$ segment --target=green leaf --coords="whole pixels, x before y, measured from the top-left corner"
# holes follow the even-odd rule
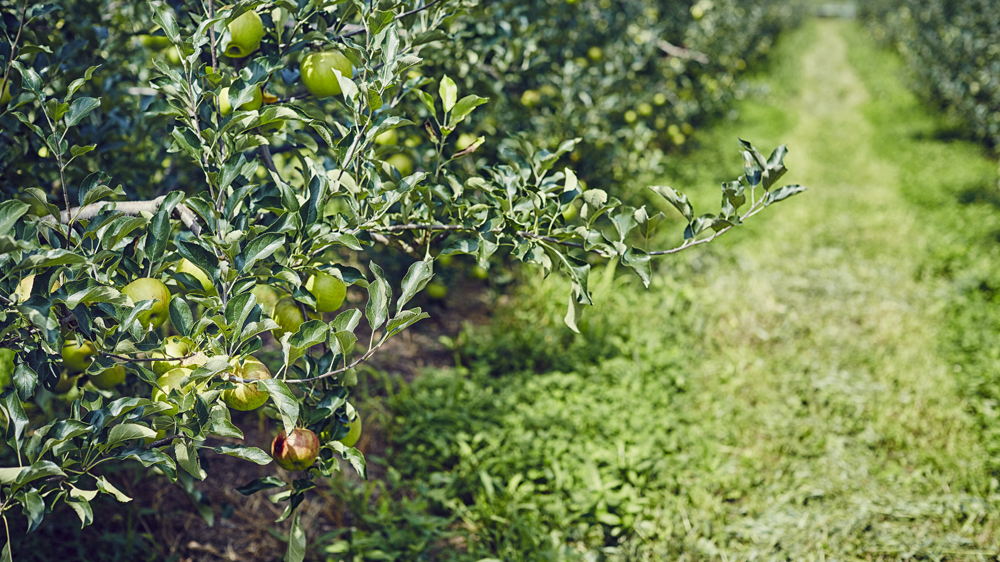
[[[11,199],[0,203],[0,233],[12,233],[14,225],[18,219],[24,215],[30,208],[30,205],[22,201],[15,199]]]
[[[152,438],[158,435],[156,431],[148,427],[136,424],[129,423],[125,423],[112,427],[109,433],[108,440],[104,447],[107,450],[122,442],[135,439],[141,439]]]
[[[271,457],[264,451],[256,447],[234,444],[227,444],[213,448],[216,453],[233,456],[241,459],[253,462],[259,465],[267,465],[272,461]]]
[[[693,209],[686,196],[667,186],[649,186],[649,189],[663,197],[681,213],[689,223],[693,220]]]
[[[94,71],[98,69],[101,65],[96,65],[88,68],[85,72],[84,76],[76,79],[70,84],[66,98],[67,100],[73,96],[84,83],[92,78]]]
[[[255,479],[248,483],[235,489],[243,495],[251,495],[259,491],[286,486],[287,483],[273,476],[269,476],[267,477]]]
[[[169,309],[171,325],[183,336],[190,335],[194,322],[190,307],[186,301],[179,295],[173,297],[170,302]]]
[[[73,157],[77,157],[92,151],[96,149],[96,144],[94,145],[88,145],[84,146],[74,145],[70,148],[70,152]]]
[[[74,497],[72,498],[67,498],[66,502],[78,515],[81,521],[81,528],[85,527],[93,522],[93,511],[88,501],[81,497]]]
[[[458,101],[449,117],[448,124],[449,128],[454,128],[466,118],[475,108],[488,102],[488,99],[474,95],[468,95]]]
[[[66,126],[75,126],[93,110],[100,106],[100,99],[91,97],[82,97],[74,100],[71,104],[68,112],[65,117]]]
[[[16,450],[21,450],[21,441],[29,422],[28,418],[25,412],[15,389],[11,388],[4,391],[0,398],[0,409],[4,414],[7,420],[6,441]]]
[[[45,503],[37,491],[31,490],[25,494],[22,501],[23,511],[28,521],[29,526],[28,531],[29,533],[35,530],[41,522],[44,516],[45,508]]]
[[[622,257],[625,264],[635,271],[642,281],[645,287],[649,287],[651,275],[650,256],[645,252],[636,248],[629,248]]]
[[[443,105],[444,110],[446,113],[450,111],[455,107],[457,98],[457,87],[454,81],[446,75],[442,77],[439,86],[439,92]]]
[[[200,467],[200,459],[194,446],[182,439],[174,440],[174,451],[177,462],[188,474],[199,480],[203,480],[207,477],[207,473]]]
[[[288,547],[284,558],[284,562],[303,562],[305,557],[307,541],[305,531],[299,521],[299,515],[297,511],[293,517],[289,537]]]
[[[428,109],[432,115],[436,117],[436,113],[435,104],[433,99],[431,95],[423,91],[418,89],[414,89],[413,92],[419,97],[421,101]]]
[[[267,258],[280,248],[285,245],[285,237],[281,234],[269,233],[258,237],[249,243],[241,255],[244,260],[243,266],[241,268],[241,273],[247,273],[257,261]]]
[[[386,338],[404,330],[421,319],[430,318],[429,314],[422,312],[420,308],[407,310],[397,313],[397,315],[386,324]]]
[[[167,194],[157,210],[150,223],[147,238],[146,252],[150,260],[156,261],[161,258],[167,246],[171,232],[171,226],[169,218],[174,208],[184,199],[184,193],[180,191],[173,191]]]
[[[154,23],[158,24],[163,29],[165,34],[170,41],[175,44],[180,42],[180,34],[178,26],[168,6],[164,4],[156,6],[153,18]]]
[[[20,471],[12,484],[13,489],[17,489],[33,481],[54,476],[60,476],[65,477],[66,475],[59,466],[50,461],[45,460],[36,462]]]
[[[263,384],[275,405],[282,420],[283,428],[287,434],[291,434],[295,430],[295,425],[298,419],[299,407],[297,400],[285,383],[277,379],[263,379],[259,384]]]
[[[370,262],[370,268],[376,279],[368,285],[369,300],[367,304],[365,313],[372,330],[375,330],[382,326],[388,316],[388,306],[391,295],[391,291],[381,268],[373,262]]]
[[[402,293],[397,301],[396,306],[397,311],[402,310],[405,304],[414,296],[422,290],[433,277],[433,260],[415,261],[410,267],[402,282],[401,289]]]
[[[594,210],[599,210],[607,204],[608,200],[608,196],[606,192],[600,189],[591,189],[584,192],[582,196],[585,202]]]
[[[765,206],[778,202],[803,192],[808,189],[800,185],[787,185],[776,190],[769,192],[765,201]]]
[[[125,503],[131,501],[131,498],[120,491],[107,480],[105,476],[101,476],[97,478],[97,487],[100,492],[114,496],[119,502]]]

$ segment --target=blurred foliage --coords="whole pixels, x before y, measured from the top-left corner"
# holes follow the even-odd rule
[[[963,135],[983,141],[994,147],[1000,147],[1000,3],[995,0],[875,0],[859,3],[860,12],[874,38],[897,49],[909,64],[916,89],[924,99],[945,110],[952,119],[965,128]]]
[[[652,178],[667,156],[712,118],[727,114],[734,101],[745,96],[748,88],[739,76],[769,51],[778,33],[798,23],[803,12],[795,1],[783,0],[623,0],[505,0],[483,3],[471,18],[458,22],[448,42],[434,55],[432,69],[456,67],[467,88],[492,99],[477,124],[476,133],[501,136],[524,130],[535,143],[553,150],[563,138],[576,135],[585,139],[570,156],[579,175],[591,186],[605,188],[614,185],[633,187]]]

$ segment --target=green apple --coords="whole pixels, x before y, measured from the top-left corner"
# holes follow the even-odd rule
[[[201,269],[185,258],[182,258],[175,268],[175,273],[186,273],[195,277],[201,285],[206,294],[211,295],[217,295],[217,291],[209,276]]]
[[[385,161],[387,162],[398,170],[402,176],[409,176],[412,172],[413,166],[413,162],[411,158],[405,154],[399,153],[390,157]]]
[[[169,315],[169,305],[171,296],[169,290],[161,281],[151,278],[140,278],[125,286],[121,292],[129,297],[136,304],[142,301],[151,300],[155,301],[151,308],[139,314],[138,320],[146,329],[159,327],[165,322]]]
[[[319,440],[315,433],[308,429],[296,428],[289,436],[282,430],[273,440],[271,450],[272,457],[279,466],[290,471],[308,469],[315,461],[319,452]]]
[[[239,58],[248,56],[259,48],[261,41],[265,34],[263,24],[259,15],[252,10],[244,13],[231,22],[228,26],[231,37],[230,42],[225,51],[225,55],[232,58]]]
[[[475,265],[472,271],[472,275],[477,279],[484,280],[488,278],[489,276],[488,270],[478,265]]]
[[[461,133],[457,139],[455,145],[455,149],[459,151],[464,150],[473,144],[478,138],[474,135],[467,133]]]
[[[171,46],[172,44],[169,38],[165,36],[149,35],[140,35],[139,37],[140,43],[144,46],[154,50],[161,50]]]
[[[380,145],[393,145],[397,144],[398,140],[398,134],[395,129],[391,129],[380,134],[375,137],[374,142]]]
[[[10,80],[9,78],[3,90],[2,94],[0,94],[0,105],[6,105],[10,101],[12,97],[10,93]]]
[[[0,348],[0,391],[12,382],[12,376],[15,369],[15,358],[16,352],[14,349],[4,348]]]
[[[306,283],[306,289],[316,297],[317,303],[316,310],[320,312],[333,312],[340,308],[346,296],[346,285],[342,280],[331,274],[321,272],[314,275],[310,276]]]
[[[170,336],[164,341],[163,352],[153,352],[151,356],[158,359],[165,358],[179,358],[188,355],[191,351],[191,344],[190,340],[176,336]],[[181,365],[179,361],[153,361],[151,368],[156,375],[161,376],[167,372]]]
[[[257,284],[251,292],[253,293],[262,309],[268,316],[273,316],[275,305],[279,299],[278,293],[270,287],[262,284]]]
[[[75,388],[80,375],[70,375],[65,369],[60,375],[58,382],[52,390],[53,393],[58,394],[66,394]]]
[[[348,447],[353,447],[360,438],[362,430],[362,423],[360,413],[356,413],[356,418],[348,424],[349,431],[347,435],[339,440],[343,444]]]
[[[266,402],[269,395],[267,391],[260,389],[256,383],[236,383],[236,388],[223,391],[222,399],[232,409],[243,411],[253,410],[260,407]],[[234,357],[229,363],[234,366],[234,376],[245,379],[263,380],[271,378],[269,371],[265,365],[254,357],[247,357],[241,365]]]
[[[251,100],[240,105],[239,109],[247,111],[259,109],[262,105],[263,96],[261,87],[257,86],[254,90],[254,94]],[[229,98],[229,87],[222,89],[219,99],[219,110],[224,117],[232,112],[232,107]]]
[[[154,388],[151,395],[151,400],[156,401],[167,402],[168,395],[172,389],[176,389],[183,378],[191,374],[194,370],[183,367],[177,367],[160,376],[156,381],[160,388]],[[178,406],[174,405],[169,409],[158,413],[158,415],[173,416],[178,415]],[[188,392],[195,388],[194,383],[189,383],[182,388],[180,392]]]
[[[300,65],[300,72],[303,83],[311,94],[319,98],[337,95],[341,93],[341,87],[333,69],[339,70],[344,77],[350,79],[353,75],[353,68],[350,62],[344,54],[337,50],[322,52],[315,52],[304,57]]]
[[[96,387],[103,390],[110,390],[125,381],[126,375],[126,371],[123,365],[119,364],[107,369],[96,375],[90,377],[90,382]]]
[[[274,312],[271,316],[279,326],[279,328],[272,330],[272,335],[279,341],[285,332],[295,333],[305,321],[304,317],[297,301],[290,297],[284,297],[275,304]],[[309,313],[311,318],[318,319],[321,317],[314,312]]]
[[[97,355],[98,351],[90,341],[78,342],[74,340],[66,342],[62,350],[63,366],[66,371],[70,373],[77,373],[86,371],[93,362],[93,358]]]
[[[443,284],[435,281],[430,283],[426,287],[427,295],[433,299],[442,299],[446,297],[447,291],[447,287]]]

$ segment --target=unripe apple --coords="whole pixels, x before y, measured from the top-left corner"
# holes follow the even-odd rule
[[[297,428],[289,436],[282,430],[273,440],[271,450],[272,457],[279,466],[290,471],[308,469],[314,462],[318,456],[320,446],[318,437],[310,429]]]
[[[380,134],[375,137],[374,142],[380,145],[393,145],[397,144],[398,140],[398,134],[395,129],[391,129]]]
[[[65,394],[71,391],[75,387],[80,375],[72,375],[65,370],[61,372],[58,382],[52,390],[53,393],[58,394]]]
[[[75,340],[66,342],[62,350],[63,366],[66,371],[70,373],[77,373],[85,371],[89,368],[98,352],[91,342],[87,341],[78,344]]]
[[[353,68],[346,56],[339,51],[314,52],[304,57],[300,65],[300,72],[303,83],[311,94],[320,98],[341,94],[341,88],[334,69],[339,70],[344,77],[350,79],[353,75]]]
[[[447,294],[447,287],[443,284],[435,281],[430,283],[426,286],[427,295],[433,299],[443,299]]]
[[[349,430],[347,435],[339,440],[343,444],[348,447],[353,447],[360,438],[362,430],[362,423],[360,413],[356,413],[356,417],[348,426]]]
[[[273,316],[275,305],[279,299],[277,292],[269,286],[261,284],[257,284],[252,291],[263,311],[269,316]]]
[[[126,371],[123,365],[118,364],[107,369],[96,375],[90,377],[90,382],[96,387],[103,390],[110,390],[125,381],[126,375]]]
[[[189,354],[191,346],[190,340],[176,336],[169,336],[164,342],[164,352],[154,352],[150,355],[154,358],[178,358],[183,357]],[[153,361],[151,368],[156,375],[161,376],[167,372],[177,367],[182,366],[179,361]]]
[[[10,101],[12,97],[10,93],[10,81],[9,78],[4,88],[2,94],[0,94],[0,106],[5,105]]]
[[[402,176],[409,176],[412,172],[413,166],[413,162],[411,158],[404,154],[401,153],[390,156],[386,161],[398,170]]]
[[[195,277],[201,285],[206,294],[213,295],[217,295],[217,291],[209,276],[201,269],[185,258],[182,258],[175,268],[175,273],[186,273]]]
[[[247,111],[260,109],[263,100],[262,89],[260,86],[255,86],[253,98],[249,101],[242,104],[238,109]],[[219,100],[219,108],[222,115],[225,116],[232,112],[232,107],[229,98],[229,87],[221,89]]]
[[[260,407],[266,402],[269,395],[266,390],[259,389],[257,383],[236,383],[236,388],[223,391],[222,399],[230,408],[242,411],[253,410]],[[241,366],[235,357],[229,361],[235,367],[234,374],[238,378],[260,380],[272,378],[266,366],[254,357],[247,357]]]
[[[316,297],[317,303],[316,309],[320,312],[333,312],[340,308],[346,295],[346,286],[344,282],[338,278],[328,273],[321,272],[314,275],[310,276],[306,283],[306,289]]]
[[[251,10],[244,13],[231,22],[228,26],[231,37],[230,42],[225,51],[226,56],[234,58],[246,57],[258,49],[265,32],[261,18],[257,13]]]
[[[160,327],[169,316],[169,305],[171,296],[169,290],[161,281],[151,278],[140,278],[127,285],[122,289],[122,293],[131,298],[134,304],[147,300],[155,300],[151,308],[140,313],[138,317],[140,324],[147,329]]]
[[[192,373],[192,369],[182,367],[178,367],[169,371],[157,379],[157,384],[161,388],[153,390],[151,397],[153,401],[167,402],[168,396],[171,390],[177,388],[181,380]],[[159,415],[174,416],[178,414],[178,406],[172,405],[170,409],[160,412]],[[188,392],[194,388],[194,383],[189,383],[183,387],[182,392]]]
[[[282,335],[286,332],[296,333],[305,320],[298,303],[291,297],[284,297],[276,303],[272,317],[280,327],[271,331],[276,340],[281,340]],[[319,320],[320,316],[314,312],[310,312],[309,317]]]
[[[455,149],[459,151],[464,150],[470,146],[479,138],[474,135],[467,133],[461,133],[457,139],[455,145]]]

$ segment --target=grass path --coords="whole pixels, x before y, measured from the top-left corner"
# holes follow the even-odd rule
[[[380,422],[388,431],[387,461],[399,501],[358,516],[350,553],[374,546],[407,560],[414,542],[436,548],[428,559],[596,561],[724,560],[993,560],[1000,549],[997,483],[998,423],[1000,347],[991,343],[1000,328],[1000,314],[962,315],[955,310],[990,311],[1000,307],[963,295],[961,287],[1000,286],[1000,212],[991,204],[959,205],[960,194],[995,181],[995,166],[972,144],[934,140],[939,124],[904,87],[899,60],[867,41],[852,22],[813,21],[782,38],[756,84],[772,93],[743,102],[740,119],[703,134],[700,148],[663,179],[689,194],[700,213],[718,207],[718,188],[695,189],[739,174],[733,148],[738,134],[765,150],[787,142],[789,180],[811,188],[714,243],[659,263],[649,290],[612,263],[596,269],[590,281],[598,304],[586,313],[576,335],[562,325],[566,284],[556,276],[526,280],[488,326],[463,332],[456,350],[463,368],[432,370],[389,394]]]
[[[956,381],[955,370],[941,355],[941,328],[946,325],[940,283],[915,278],[933,232],[919,207],[907,200],[900,182],[902,160],[897,162],[864,113],[872,97],[850,58],[847,38],[861,39],[848,23],[824,21],[809,25],[810,43],[801,55],[799,96],[785,109],[795,115],[788,160],[795,181],[811,187],[809,192],[729,244],[739,268],[719,267],[720,276],[699,289],[699,298],[721,304],[739,294],[737,306],[707,306],[716,325],[699,372],[701,410],[717,412],[713,435],[725,453],[718,471],[752,475],[739,501],[717,505],[736,557],[742,559],[841,556],[897,557],[922,553],[961,557],[998,552],[995,510],[985,499],[989,477],[977,427]]]

